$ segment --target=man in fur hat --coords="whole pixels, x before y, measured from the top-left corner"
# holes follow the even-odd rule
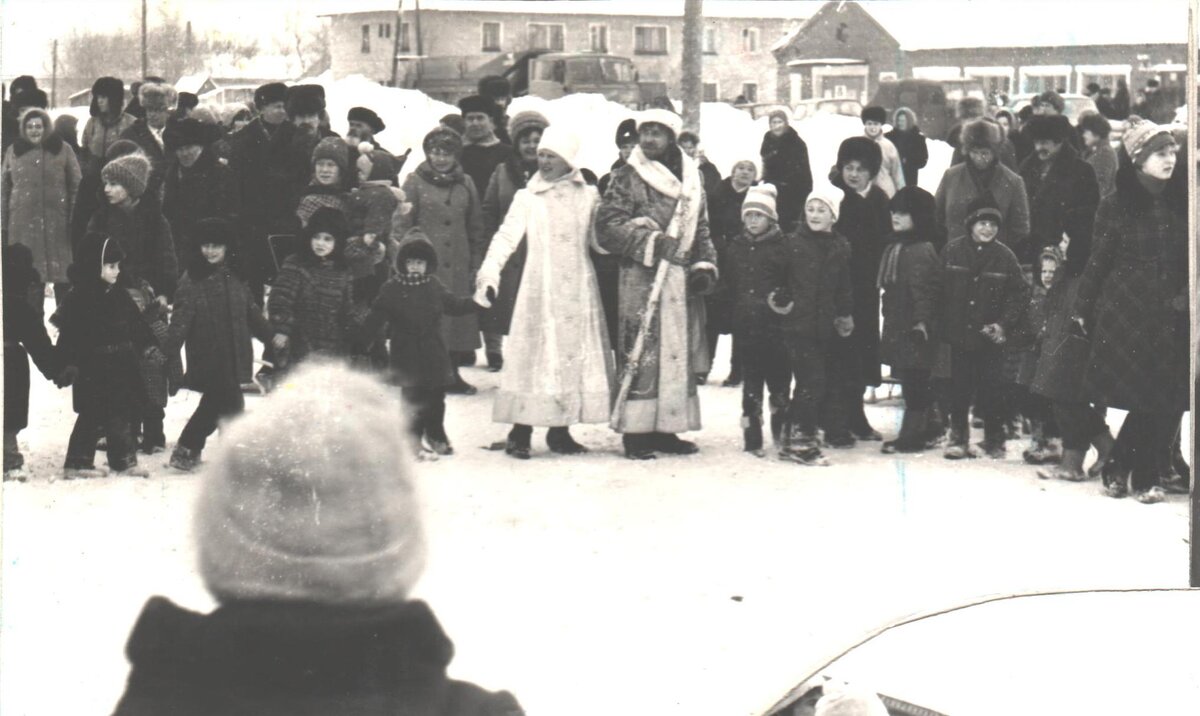
[[[80,141],[82,153],[80,159],[84,175],[98,174],[102,168],[109,147],[119,139],[122,134],[134,124],[136,118],[124,112],[125,89],[121,79],[114,77],[101,77],[96,80],[92,88],[92,97],[89,110],[90,116],[85,125]]]
[[[620,347],[617,356],[623,370],[628,368],[629,354],[637,340],[660,262],[668,262],[665,279],[635,372],[627,400],[616,408],[614,427],[623,434],[626,456],[632,459],[652,459],[656,453],[687,454],[698,452],[696,444],[678,438],[677,433],[700,429],[701,425],[695,378],[698,362],[705,357],[705,336],[702,318],[703,296],[714,288],[717,276],[716,253],[709,234],[706,200],[696,162],[675,143],[683,127],[680,117],[668,109],[650,109],[638,115],[639,146],[632,151],[626,165],[613,170],[611,182],[596,214],[597,241],[602,250],[620,257],[619,312]]]
[[[144,112],[144,118],[140,118],[121,134],[121,138],[128,139],[138,144],[144,154],[151,162],[151,171],[147,186],[147,194],[161,202],[163,195],[163,182],[167,166],[167,156],[163,139],[163,135],[167,122],[176,106],[178,96],[174,87],[170,84],[147,81],[140,86],[137,97],[139,104]]]
[[[1029,236],[1029,205],[1024,183],[1020,176],[999,162],[998,152],[1003,139],[1002,131],[999,125],[986,119],[979,119],[965,124],[962,133],[962,147],[968,159],[962,163],[952,166],[945,172],[936,193],[939,234],[947,240],[966,236],[965,222],[968,205],[975,199],[989,193],[1002,213],[1003,219],[998,239],[1016,252],[1022,251]]]
[[[460,100],[459,107],[465,124],[464,145],[461,161],[464,172],[474,180],[477,191],[481,197],[485,193],[488,182],[496,166],[510,159],[513,154],[512,146],[501,141],[496,134],[500,113],[494,101],[480,95],[473,95]]]
[[[1034,115],[1024,129],[1032,142],[1034,151],[1021,165],[1020,174],[1026,188],[1030,209],[1030,241],[1015,252],[1021,266],[1028,271],[1044,248],[1060,245],[1065,238],[1069,245],[1067,250],[1075,275],[1082,271],[1090,255],[1093,221],[1100,198],[1097,178],[1093,167],[1082,159],[1069,141],[1074,131],[1066,117],[1059,115]]]

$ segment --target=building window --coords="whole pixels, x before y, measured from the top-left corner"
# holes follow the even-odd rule
[[[560,52],[564,50],[564,38],[565,30],[564,25],[558,24],[529,23],[529,49],[556,51]]]
[[[703,54],[717,54],[718,50],[717,37],[717,28],[713,27],[705,27],[703,31],[702,50]]]
[[[488,52],[497,52],[501,50],[501,38],[502,26],[500,22],[483,22],[481,25],[481,51]]]
[[[381,23],[378,28],[378,37],[385,39],[390,39],[392,32],[392,25],[387,23]]]
[[[397,47],[398,52],[411,52],[409,36],[409,22],[401,22],[399,32]]]
[[[758,84],[756,83],[743,83],[741,95],[749,103],[755,103],[759,100],[757,96]]]
[[[591,52],[608,53],[608,26],[601,24],[591,24],[589,27],[589,48]]]
[[[669,50],[668,45],[668,28],[664,26],[634,26],[634,42],[635,54],[667,54]]]
[[[717,83],[713,82],[703,82],[703,102],[717,102],[719,92]]]
[[[760,34],[758,28],[745,28],[742,32],[742,48],[744,53],[755,53],[759,51],[760,45]]]
[[[361,53],[368,54],[371,52],[371,25],[362,25]]]
[[[1051,90],[1061,92],[1067,92],[1070,88],[1070,77],[1073,68],[1069,65],[1047,66],[1028,66],[1019,68],[1021,91],[1027,93],[1040,93]]]

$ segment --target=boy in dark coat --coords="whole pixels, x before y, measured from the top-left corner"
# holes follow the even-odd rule
[[[843,197],[838,187],[822,185],[812,191],[805,204],[805,223],[788,239],[789,251],[784,264],[784,284],[767,296],[770,308],[782,316],[783,331],[795,386],[788,412],[786,434],[779,456],[806,465],[826,465],[817,436],[818,418],[824,427],[826,443],[837,448],[855,444],[845,424],[844,404],[838,389],[839,381],[844,381],[843,356],[833,349],[834,340],[847,338],[855,329],[850,271],[850,245],[835,229]]]
[[[990,457],[1001,459],[1005,456],[1005,437],[998,386],[1004,361],[1002,346],[1020,321],[1028,300],[1028,289],[1013,251],[996,239],[1002,223],[1002,215],[998,206],[986,196],[974,200],[968,208],[966,223],[967,236],[950,240],[941,254],[940,334],[951,350],[951,438],[943,457],[954,460],[977,456],[969,442],[969,411],[974,397],[977,413],[983,417],[985,429],[984,448]]]
[[[206,124],[194,118],[169,121],[163,133],[164,145],[169,156],[164,184],[163,214],[170,224],[177,258],[181,271],[185,270],[194,252],[198,250],[193,237],[195,227],[200,220],[211,217],[220,217],[233,220],[236,215],[234,181],[227,162],[219,157],[213,143],[220,137],[220,128]]]
[[[17,442],[17,434],[28,425],[30,374],[28,356],[47,379],[56,379],[61,369],[42,320],[43,284],[34,266],[31,250],[23,244],[11,244],[3,248],[3,309],[4,357],[3,480],[25,481],[24,460]]]
[[[74,383],[73,406],[78,416],[68,443],[64,471],[65,479],[104,477],[109,472],[94,466],[97,436],[102,431],[106,438],[109,468],[121,475],[148,477],[148,471],[138,466],[136,451],[130,435],[130,424],[142,414],[146,397],[138,366],[139,357],[144,356],[161,363],[166,361],[148,325],[143,321],[129,293],[117,284],[124,255],[119,243],[114,239],[100,233],[89,233],[80,243],[71,269],[72,289],[51,320],[59,328],[58,349],[66,366],[58,382],[62,386]]]
[[[880,355],[902,385],[905,407],[899,435],[896,439],[884,442],[882,448],[883,453],[918,452],[924,449],[929,438],[929,413],[933,400],[930,376],[935,357],[935,319],[939,291],[940,265],[932,240],[936,234],[935,199],[930,193],[914,185],[900,189],[890,202],[893,240],[884,251],[879,268],[878,285],[883,292],[882,309],[883,320]]]
[[[771,431],[776,447],[780,445],[788,404],[791,373],[779,318],[769,310],[766,298],[772,290],[784,284],[783,268],[788,258],[789,247],[778,225],[775,189],[770,183],[749,188],[742,206],[743,229],[729,241],[723,273],[733,300],[733,321],[735,337],[745,354],[743,365],[743,414],[744,450],[760,457],[764,456],[762,426],[764,380],[770,395],[770,415]]]
[[[166,351],[169,356],[176,357],[182,344],[186,345],[187,371],[183,385],[202,394],[199,404],[182,431],[170,460],[170,467],[184,471],[192,471],[199,462],[208,437],[217,429],[219,421],[238,415],[245,409],[240,385],[251,380],[253,357],[252,336],[267,344],[271,338],[269,327],[247,284],[230,262],[236,248],[236,230],[223,218],[210,218],[199,221],[194,231],[198,246],[180,283],[167,340]]]
[[[297,374],[288,389],[270,397],[252,413],[232,423],[200,486],[194,522],[199,574],[219,606],[208,615],[189,611],[158,595],[147,602],[133,628],[125,651],[132,669],[113,716],[212,716],[218,714],[255,714],[259,716],[379,716],[399,714],[438,716],[522,716],[523,712],[513,695],[450,679],[446,673],[455,649],[429,606],[408,596],[424,569],[426,549],[406,442],[396,416],[400,406],[375,380],[332,365],[316,365]]]
[[[469,297],[456,297],[433,275],[437,267],[437,255],[431,243],[418,227],[408,231],[397,252],[396,267],[397,275],[382,286],[361,331],[361,337],[373,337],[387,323],[392,381],[399,386],[412,414],[409,424],[410,444],[421,459],[436,459],[437,455],[450,455],[453,451],[444,428],[446,386],[454,384],[454,369],[440,330],[442,315],[463,315],[480,309]],[[421,446],[422,436],[429,443],[429,451]]]

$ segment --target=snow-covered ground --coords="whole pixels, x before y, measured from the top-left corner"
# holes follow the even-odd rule
[[[575,430],[594,453],[580,457],[550,456],[535,433],[535,459],[523,463],[480,449],[507,431],[489,421],[496,374],[467,369],[480,394],[449,398],[447,425],[458,454],[417,468],[431,550],[428,569],[415,594],[431,603],[457,646],[452,675],[514,692],[531,714],[752,714],[765,709],[797,681],[868,628],[901,615],[987,594],[1039,589],[1186,585],[1188,505],[1182,496],[1152,506],[1101,497],[1098,485],[1039,481],[1019,459],[1021,444],[1010,443],[1009,460],[948,463],[935,453],[901,459],[879,454],[877,443],[832,453],[833,467],[806,469],[740,451],[740,391],[711,384],[700,388],[705,429],[693,436],[703,446],[700,455],[635,464],[621,458],[619,437],[600,425]],[[165,469],[166,454],[146,459],[152,478],[49,483],[61,463],[72,420],[69,392],[35,381],[31,427],[21,434],[33,478],[3,487],[3,634],[0,640],[0,714],[106,714],[122,690],[127,668],[122,649],[130,627],[146,598],[161,593],[192,609],[213,607],[195,571],[190,537],[191,503],[200,475],[179,475]],[[185,390],[168,406],[167,431],[171,445],[199,397]],[[869,406],[868,415],[883,432],[894,434],[900,416],[893,400]],[[714,376],[722,378],[728,355],[722,350]],[[265,398],[248,399],[252,412]]]

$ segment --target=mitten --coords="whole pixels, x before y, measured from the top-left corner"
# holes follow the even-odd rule
[[[768,294],[767,301],[769,308],[774,312],[781,315],[787,315],[794,309],[794,301],[789,290],[785,288],[779,288],[772,291]]]
[[[834,317],[834,326],[837,333],[840,337],[845,338],[851,335],[854,329],[854,321],[852,316]]]
[[[692,270],[688,278],[688,289],[690,293],[700,296],[706,296],[712,294],[716,287],[717,281],[715,274],[710,268],[701,268]]]

